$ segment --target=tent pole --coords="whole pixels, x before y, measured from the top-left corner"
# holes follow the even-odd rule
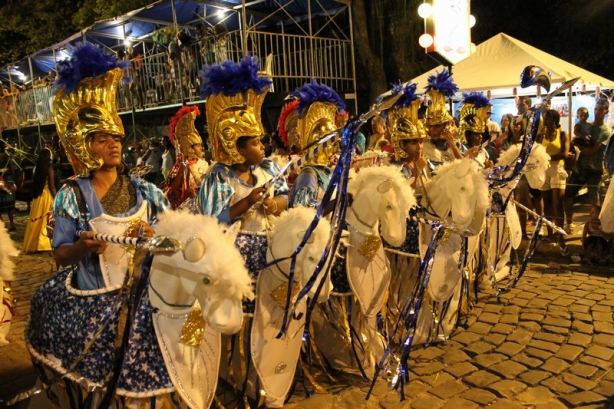
[[[36,115],[37,125],[38,138],[36,144],[38,150],[42,150],[41,137],[41,132],[40,121],[38,115],[38,103],[35,90],[34,89],[34,76],[31,56],[28,56],[28,60],[32,85],[31,92],[32,90],[32,94],[34,101],[34,115]]]
[[[571,93],[571,89],[567,89],[567,105],[569,108],[569,114],[567,120],[567,127],[568,131],[567,131],[571,136],[573,139],[573,128],[571,125],[571,114],[573,111],[571,108],[571,100],[572,102]]]

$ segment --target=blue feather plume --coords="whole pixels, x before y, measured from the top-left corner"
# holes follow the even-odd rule
[[[63,87],[67,95],[76,89],[81,81],[86,78],[94,78],[104,75],[111,70],[118,67],[123,69],[129,66],[131,62],[119,60],[116,55],[107,54],[99,47],[87,41],[77,43],[76,46],[66,45],[71,58],[58,62],[58,78],[55,85],[56,91]]]
[[[211,95],[216,95],[221,94],[225,96],[234,96],[238,94],[244,94],[250,89],[260,95],[272,81],[266,78],[262,78],[258,76],[259,65],[258,58],[250,54],[243,58],[238,64],[230,60],[225,61],[221,64],[213,64],[212,66],[204,65],[200,75],[205,78],[201,88],[201,98],[206,99]]]
[[[399,92],[403,92],[402,96],[395,102],[395,105],[401,107],[405,108],[409,107],[411,103],[415,100],[420,98],[420,95],[416,94],[417,84],[407,82],[409,83],[403,84],[400,80],[397,84],[393,84],[392,93],[394,95],[398,94]]]
[[[475,108],[480,108],[492,105],[487,97],[483,94],[479,92],[472,92],[468,93],[463,93],[463,104],[473,104]]]
[[[320,84],[316,80],[312,78],[310,83],[306,83],[301,87],[290,93],[291,96],[296,98],[300,101],[297,109],[299,117],[302,118],[303,112],[307,110],[310,105],[315,102],[326,102],[335,104],[339,107],[339,111],[345,110],[345,104],[339,95],[331,88],[324,84]]]
[[[436,71],[436,75],[432,75],[428,77],[427,82],[426,91],[437,90],[447,97],[452,97],[458,90],[458,86],[454,82],[451,74],[447,69],[443,69],[441,73],[437,72]]]

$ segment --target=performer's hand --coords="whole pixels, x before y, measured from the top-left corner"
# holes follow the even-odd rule
[[[253,189],[247,197],[247,200],[250,206],[256,203],[261,200],[266,198],[266,196],[265,189],[262,187],[258,187]]]
[[[425,157],[424,156],[420,156],[416,161],[416,165],[418,170],[421,170],[425,168],[427,164],[427,161]]]
[[[446,126],[442,132],[441,135],[444,140],[449,144],[452,145],[456,143],[454,137],[452,128],[448,126]]]
[[[480,147],[479,146],[475,146],[471,148],[470,148],[465,152],[464,157],[468,157],[475,158],[477,157],[480,151]]]
[[[486,168],[489,168],[494,166],[494,162],[491,160],[486,160],[484,164],[485,169]]]
[[[88,250],[96,254],[102,254],[106,250],[108,243],[102,241],[92,240],[96,233],[97,232],[87,231],[82,233],[77,243],[84,247]]]
[[[264,211],[265,209],[265,214],[269,215],[270,214],[276,214],[278,209],[278,207],[277,202],[273,199],[275,198],[267,198],[263,203]]]

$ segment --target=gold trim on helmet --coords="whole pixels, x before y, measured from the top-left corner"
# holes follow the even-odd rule
[[[300,138],[300,146],[302,150],[336,129],[335,123],[338,106],[333,103],[317,101],[311,104],[303,117],[298,119],[298,127]],[[318,154],[314,156],[311,160],[307,161],[308,164],[321,165],[328,165],[329,160],[332,155],[334,150],[332,145],[320,150]]]
[[[486,130],[487,116],[488,112],[491,112],[492,108],[491,106],[484,106],[480,108],[476,108],[473,103],[467,103],[462,106],[459,115],[460,122],[459,131],[459,138],[465,145],[467,142],[465,135],[466,132],[469,131],[481,134]]]
[[[388,119],[390,124],[389,128],[391,133],[391,143],[394,149],[395,159],[397,161],[408,157],[407,153],[404,151],[402,141],[409,140],[421,139],[426,137],[426,131],[422,121],[418,119],[418,110],[421,104],[421,99],[416,99],[410,103],[410,107],[401,107],[395,106],[388,111]]]
[[[299,120],[298,115],[298,111],[296,108],[289,112],[285,120],[284,127],[287,136],[288,144],[288,148],[291,149],[294,147],[300,151],[302,149],[299,132],[298,125]]]
[[[426,111],[425,118],[425,125],[428,127],[433,125],[437,125],[446,123],[454,119],[447,110],[446,103],[446,96],[436,89],[432,89],[426,92],[429,95],[431,102]]]
[[[124,130],[122,122],[117,113],[116,102],[117,87],[123,76],[121,68],[114,68],[101,77],[83,79],[75,90],[67,95],[63,87],[57,92],[53,104],[53,113],[59,138],[77,177],[87,177],[91,171],[99,169],[103,164],[103,160],[90,151],[87,138],[98,132],[116,136],[124,138]]]
[[[195,157],[196,153],[193,148],[193,145],[202,145],[203,142],[201,137],[195,127],[195,120],[197,116],[197,112],[193,111],[181,117],[177,122],[174,133],[177,145],[176,147],[185,157],[190,158]]]
[[[265,87],[264,92],[257,94],[251,89],[245,94],[239,94],[232,96],[225,96],[221,94],[209,96],[206,102],[206,114],[212,148],[212,156],[216,161],[229,166],[244,163],[246,158],[237,151],[236,143],[240,137],[262,137],[264,133],[264,128],[261,121],[261,108],[269,87]]]

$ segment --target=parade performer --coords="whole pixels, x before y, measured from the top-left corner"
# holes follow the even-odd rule
[[[312,79],[310,82],[292,92],[291,96],[295,97],[298,104],[290,104],[288,108],[294,112],[282,112],[281,118],[286,120],[280,123],[280,129],[284,129],[284,133],[292,138],[297,138],[300,150],[305,149],[336,129],[336,114],[345,109],[345,104],[333,89]],[[327,166],[333,153],[333,145],[320,150],[311,159],[306,161],[294,183],[292,196],[289,207],[295,207],[300,205],[314,208],[319,205],[330,181],[332,170]],[[295,129],[292,129],[292,124],[295,124]],[[331,205],[334,205],[334,201],[330,201]]]
[[[445,69],[440,73],[429,76],[426,91],[431,101],[425,115],[425,125],[431,140],[424,145],[424,154],[435,166],[439,166],[445,162],[449,162],[455,159],[461,159],[463,156],[457,143],[454,136],[454,121],[447,109],[446,104],[446,98],[451,98],[458,90],[457,84],[455,84],[449,71]]]
[[[3,222],[0,219],[0,347],[8,345],[9,341],[6,339],[9,332],[12,320],[14,316],[14,301],[11,294],[11,286],[10,281],[14,279],[13,273],[15,265],[11,258],[17,256],[18,252]]]
[[[177,160],[166,179],[160,187],[170,202],[173,209],[177,209],[182,203],[191,198],[196,198],[200,186],[209,166],[206,160],[202,158],[203,152],[203,142],[194,125],[195,118],[201,114],[197,106],[190,107],[186,106],[181,108],[171,120],[169,137],[177,152]],[[190,207],[195,210],[195,205]]]
[[[47,227],[48,215],[52,208],[54,198],[56,194],[55,179],[55,174],[52,166],[53,158],[53,153],[50,147],[45,147],[39,155],[34,173],[32,195],[33,200],[29,218],[26,224],[26,228],[22,248],[22,252],[52,251],[50,232]]]
[[[463,105],[460,111],[459,139],[464,143],[464,156],[470,156],[476,160],[482,167],[492,167],[493,163],[490,159],[488,153],[482,146],[482,136],[486,130],[486,124],[488,120],[488,114],[493,107],[486,96],[478,92],[472,92],[470,93],[463,93]]]
[[[287,206],[287,195],[289,190],[283,177],[277,178],[271,186],[266,183],[280,173],[280,168],[272,161],[264,158],[264,148],[260,139],[265,133],[261,121],[261,109],[270,81],[257,76],[257,61],[255,57],[247,56],[238,64],[231,61],[205,68],[205,80],[202,87],[201,96],[206,99],[206,113],[213,158],[217,163],[212,167],[203,180],[199,194],[199,207],[200,213],[217,217],[221,223],[230,224],[240,221],[242,233],[238,238],[241,251],[248,263],[249,270],[255,277],[265,264],[265,260],[267,217],[279,215]]]

